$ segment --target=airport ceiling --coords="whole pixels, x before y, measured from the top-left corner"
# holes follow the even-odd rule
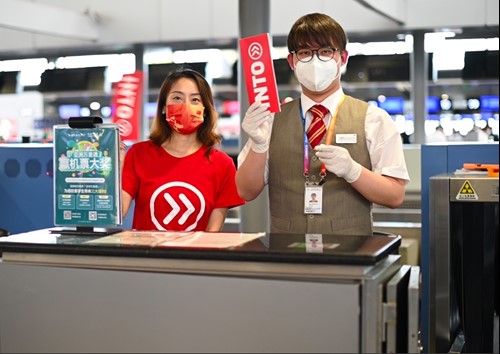
[[[192,35],[189,40],[171,39],[172,30],[160,30],[168,25],[147,26],[152,22],[176,22],[160,17],[155,18],[135,16],[130,19],[131,10],[134,15],[138,12],[135,0],[120,0],[120,9],[112,5],[114,1],[98,2],[87,0],[72,2],[57,0],[1,0],[4,11],[0,11],[0,43],[5,42],[0,51],[0,60],[44,56],[48,57],[105,53],[122,53],[134,51],[138,43],[130,38],[158,40],[162,38],[167,41],[160,42],[142,43],[150,47],[161,46],[170,46],[175,50],[207,48],[237,48],[237,38],[215,35],[211,41]],[[313,8],[332,11],[339,6],[346,13],[357,15],[344,17],[350,42],[402,41],[404,34],[411,33],[412,27],[431,32],[445,29],[429,27],[438,23],[469,23],[470,27],[450,27],[456,34],[455,38],[490,38],[499,36],[498,16],[491,15],[495,0],[474,0],[476,7],[470,8],[470,0],[405,0],[387,0],[383,2],[372,0],[360,0],[342,1],[341,5],[329,0],[287,0],[286,4],[294,4],[289,11],[294,13]],[[63,45],[52,39],[45,45],[42,39],[36,36],[30,37],[25,35],[17,41],[17,32],[4,29],[20,29],[27,32],[39,30],[42,35],[46,30],[72,33],[77,36],[84,34],[77,23],[92,31],[96,26],[85,27],[81,21],[90,19],[104,29],[105,35],[99,44],[87,43],[81,47],[76,41]],[[199,22],[205,20],[205,27],[212,29],[211,21],[223,18],[219,6],[233,4],[233,2],[212,0],[211,2],[199,2],[198,11],[207,14],[197,18]],[[278,30],[274,31],[273,42],[274,46],[286,46],[286,31],[279,27],[282,15],[273,19]],[[163,5],[178,6],[174,0],[151,1],[140,6],[145,8]],[[105,20],[111,13],[115,16],[112,31]],[[412,11],[404,12],[400,11],[403,4],[412,5]],[[432,5],[435,9],[440,9],[437,14],[424,11]],[[60,16],[54,21],[48,21],[54,12]],[[237,32],[228,28],[224,34]],[[137,32],[141,32],[141,36],[130,37]],[[407,19],[407,25],[403,25],[402,18]],[[187,3],[193,4],[196,0],[186,0]],[[163,12],[157,11],[153,13],[168,13],[164,7]],[[81,13],[82,7],[87,7],[85,13]],[[153,33],[159,27],[161,34]],[[282,0],[272,0],[274,5]],[[441,11],[446,11],[446,15],[440,16]],[[67,14],[67,21],[63,18],[62,14]],[[370,28],[380,28],[379,32]],[[366,22],[369,26],[359,25]],[[21,12],[27,16],[18,16]],[[136,25],[130,26],[131,20]],[[213,11],[207,13],[202,10]]]
[[[37,56],[45,56],[49,57],[56,56],[79,55],[117,53],[124,53],[134,51],[134,44],[110,44],[80,47],[48,48],[40,48],[36,50],[29,49],[25,50],[16,50],[8,52],[0,53],[0,60],[4,60],[26,58]],[[237,39],[221,42],[216,42],[204,40],[198,40],[171,42],[153,43],[142,43],[148,47],[162,46],[170,46],[175,50],[179,49],[184,50],[204,48],[219,48],[221,49],[237,47]],[[379,31],[381,32],[359,33],[353,32],[348,34],[350,42],[362,42],[360,43],[375,42],[394,41],[401,40],[401,35],[410,34],[411,31],[404,32],[400,31]],[[456,29],[457,32],[454,38],[458,39],[477,38],[490,38],[499,36],[499,26],[493,26],[489,27],[473,27]],[[286,46],[286,36],[278,37],[273,37],[273,44],[276,46]],[[434,30],[430,29],[428,31],[432,32]]]

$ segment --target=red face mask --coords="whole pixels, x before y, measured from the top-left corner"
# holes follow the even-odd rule
[[[167,116],[166,120],[172,129],[181,134],[188,135],[196,131],[201,124],[203,123],[204,119],[203,117],[204,107],[200,105],[184,104],[167,104]]]

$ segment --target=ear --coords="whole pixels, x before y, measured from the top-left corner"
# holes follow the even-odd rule
[[[343,50],[341,56],[341,63],[342,65],[346,65],[348,60],[349,54],[347,50]]]
[[[289,53],[287,57],[287,60],[289,65],[292,70],[294,70],[293,54]]]

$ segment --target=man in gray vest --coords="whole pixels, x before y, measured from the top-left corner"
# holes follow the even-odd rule
[[[301,86],[302,92],[300,98],[283,104],[279,113],[271,114],[265,105],[258,101],[249,106],[241,126],[250,137],[238,157],[237,186],[241,197],[248,201],[255,199],[268,183],[269,188],[270,226],[271,232],[336,234],[347,235],[372,235],[372,202],[395,209],[404,201],[405,186],[409,181],[401,138],[391,117],[384,110],[344,94],[341,86],[340,75],[341,66],[346,65],[348,57],[346,35],[342,27],[327,14],[312,13],[299,18],[292,27],[287,39],[289,64]],[[315,193],[320,203],[310,203],[311,194]]]

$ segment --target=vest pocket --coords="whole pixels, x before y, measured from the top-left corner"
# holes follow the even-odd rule
[[[270,216],[271,219],[272,231],[284,231],[289,232],[291,227],[291,221],[287,219],[283,219],[275,216]]]
[[[354,216],[349,218],[339,219],[330,220],[331,230],[337,234],[341,233],[345,233],[346,235],[357,234],[372,234],[371,228],[372,229],[371,219],[369,215],[360,215],[358,216]]]

